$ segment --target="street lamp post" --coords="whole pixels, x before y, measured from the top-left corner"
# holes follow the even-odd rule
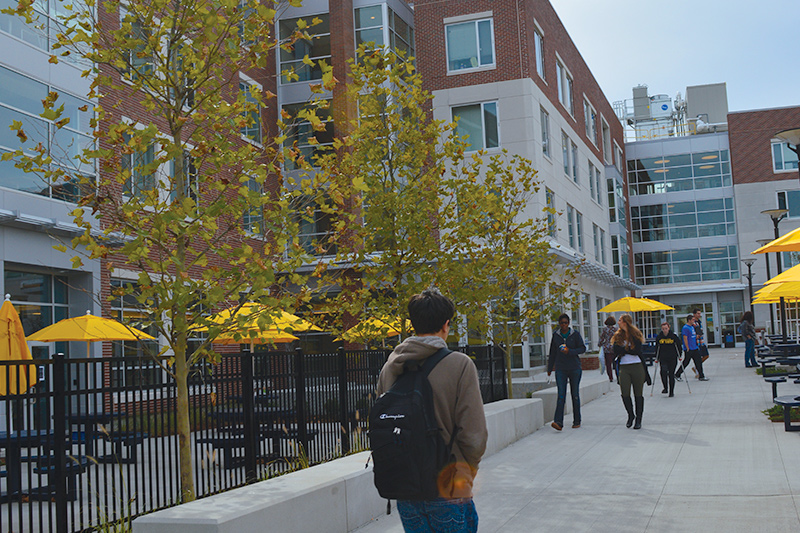
[[[762,214],[769,215],[773,223],[774,231],[774,237],[776,240],[780,236],[778,227],[781,220],[782,220],[788,215],[788,209],[776,208],[778,209],[770,209],[762,211]],[[782,296],[780,299],[780,313],[782,336],[785,342],[787,339],[787,321],[786,316],[785,301]],[[782,274],[782,268],[780,252],[776,252],[777,274]]]
[[[753,285],[752,281],[753,277],[753,274],[751,270],[752,265],[755,263],[755,259],[750,258],[748,259],[743,259],[742,262],[746,265],[747,269],[747,273],[745,276],[748,280],[749,297],[750,305],[750,310],[753,315],[753,321],[755,324],[754,309],[752,302],[753,298]]]
[[[769,310],[771,332],[774,334],[776,330],[775,325],[774,311],[774,307],[772,303],[768,304]],[[769,256],[769,254],[765,254],[766,276],[767,280],[771,279]],[[771,242],[774,239],[758,239],[756,242],[762,247]]]

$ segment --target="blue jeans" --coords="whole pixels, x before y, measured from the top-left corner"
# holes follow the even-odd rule
[[[745,354],[744,354],[746,366],[757,366],[757,363],[755,359],[755,355],[754,339],[745,339]]]
[[[405,532],[410,533],[477,533],[478,517],[473,500],[469,498],[448,500],[443,498],[434,500],[417,501],[403,500],[397,500],[397,509],[400,515]]]
[[[556,381],[558,394],[556,410],[554,416],[554,420],[558,425],[563,426],[564,410],[566,398],[566,394],[567,382],[569,381],[573,410],[573,425],[581,424],[579,387],[582,372],[581,368],[572,370],[556,370]]]

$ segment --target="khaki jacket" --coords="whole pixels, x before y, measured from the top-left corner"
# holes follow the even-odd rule
[[[472,487],[479,463],[485,451],[488,435],[476,367],[468,356],[459,352],[452,352],[436,365],[428,377],[433,391],[435,416],[445,442],[449,444],[454,427],[459,427],[453,446],[453,452],[457,462],[440,475],[439,487],[441,496],[447,498],[472,498]],[[405,361],[423,360],[447,345],[445,341],[436,336],[409,337],[394,349],[382,369],[378,381],[376,394],[380,395],[389,390],[403,370]]]

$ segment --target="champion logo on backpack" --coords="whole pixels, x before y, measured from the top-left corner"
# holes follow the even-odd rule
[[[437,481],[440,472],[452,461],[451,451],[456,432],[455,427],[450,442],[446,444],[437,425],[433,403],[433,395],[428,376],[437,363],[451,352],[446,348],[442,348],[426,360],[420,367],[406,368],[389,390],[378,398],[371,410],[369,420],[369,435],[373,461],[374,484],[383,498],[401,500],[430,500],[440,497]]]

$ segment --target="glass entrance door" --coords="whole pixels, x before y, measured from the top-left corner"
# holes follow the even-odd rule
[[[674,305],[675,311],[673,312],[675,316],[675,331],[679,333],[685,322],[686,317],[695,309],[701,309],[701,322],[704,332],[706,344],[711,345],[717,344],[716,334],[714,324],[713,306],[710,301],[705,303],[699,303]]]

